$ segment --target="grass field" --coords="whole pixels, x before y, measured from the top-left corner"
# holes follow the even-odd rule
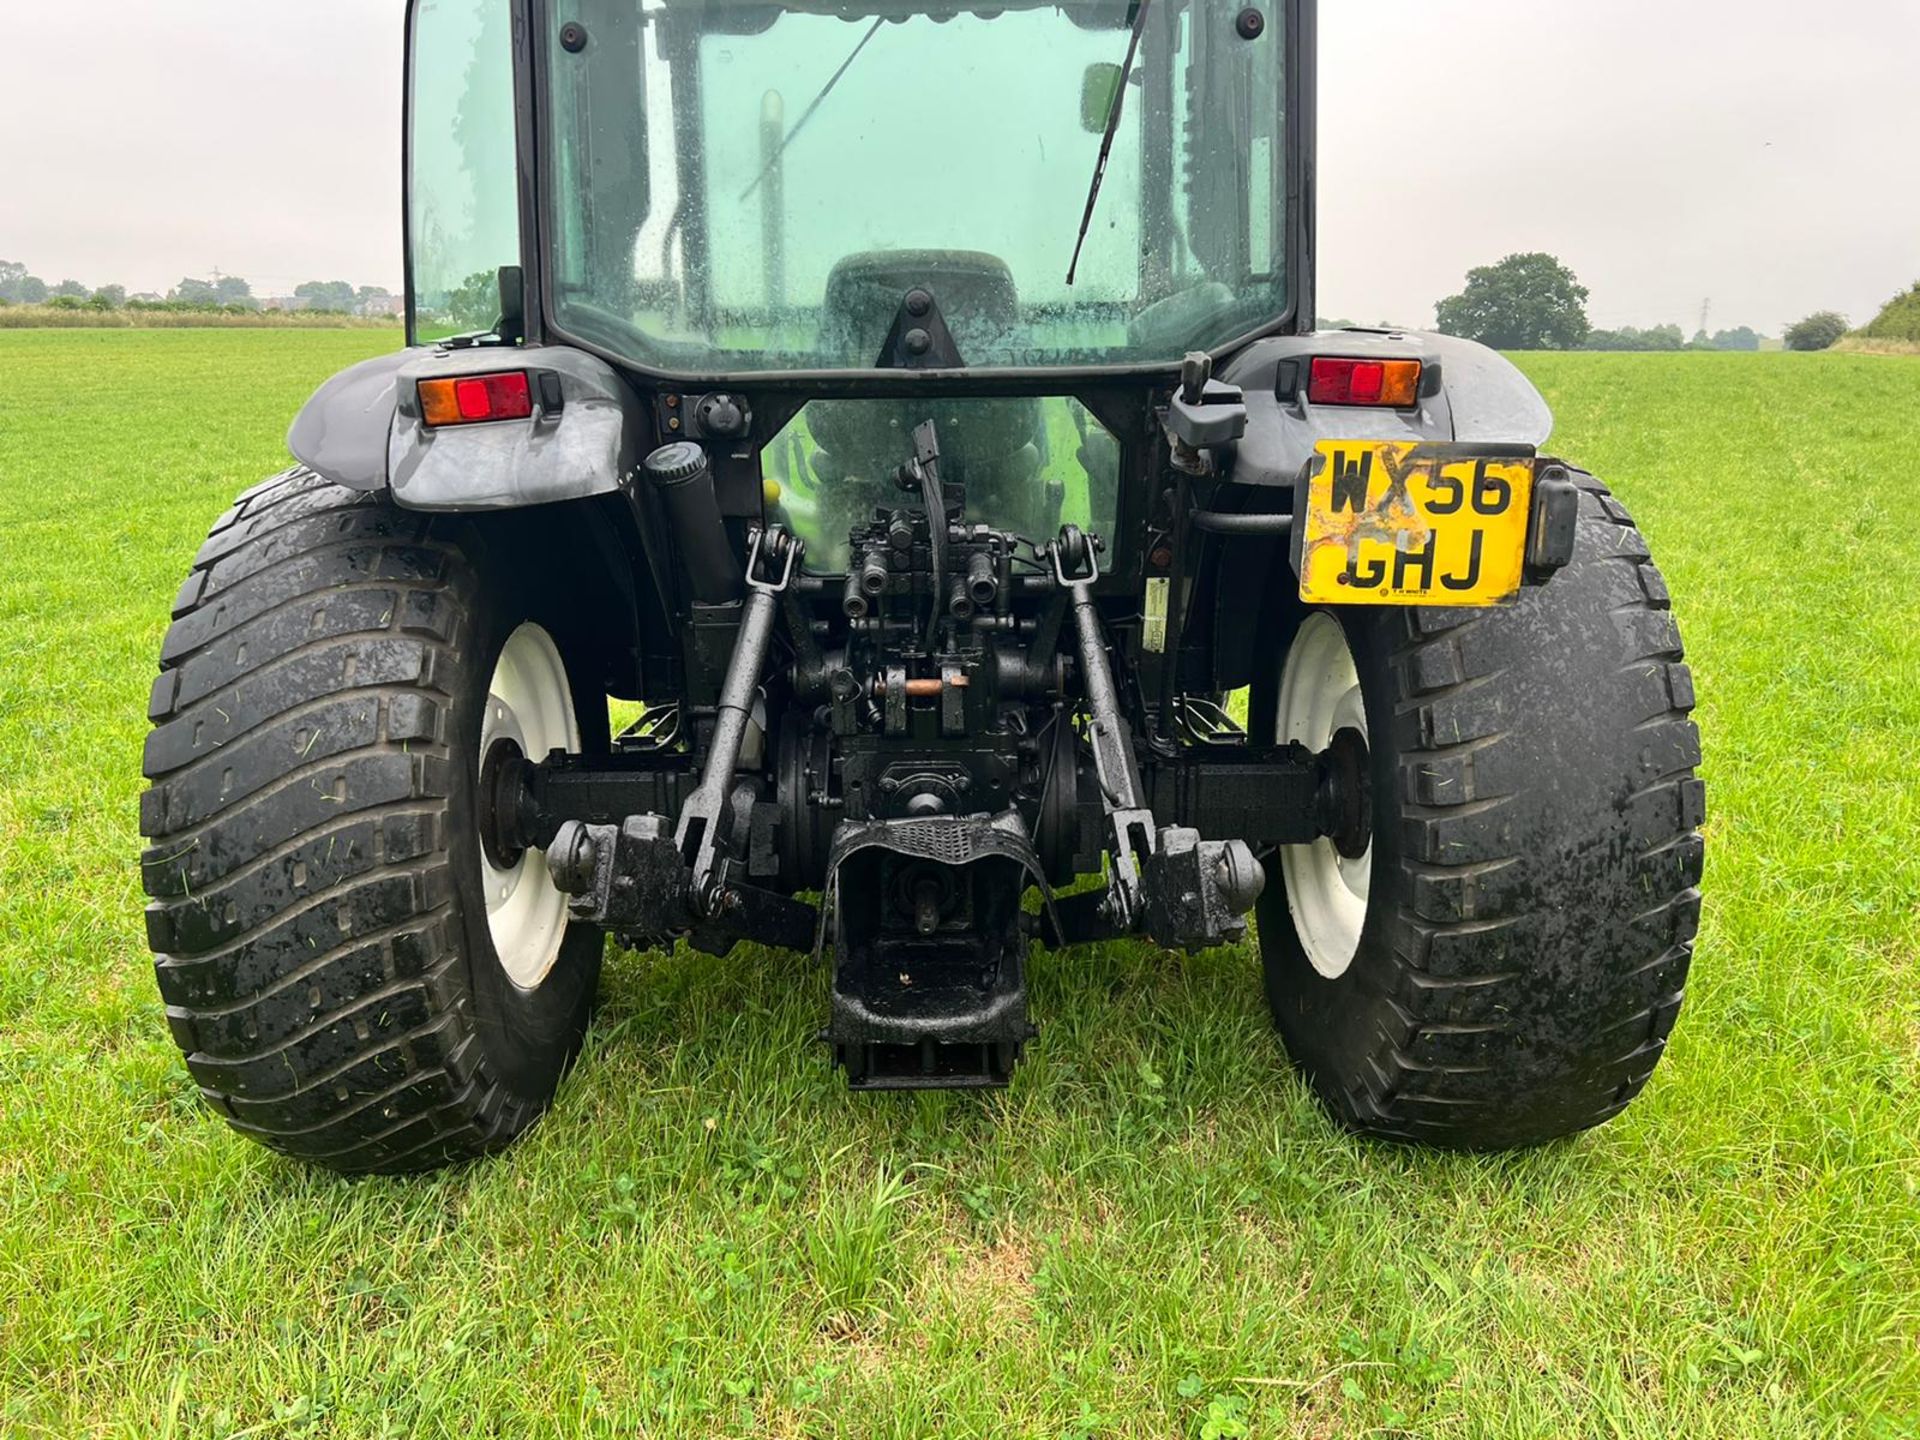
[[[1687,1010],[1649,1091],[1622,1119],[1577,1141],[1511,1157],[1457,1157],[1364,1143],[1334,1131],[1285,1065],[1244,949],[1181,962],[1142,945],[1035,966],[1040,1043],[1002,1096],[852,1097],[808,1040],[825,1008],[824,978],[791,957],[617,956],[588,1052],[547,1121],[500,1160],[428,1179],[345,1183],[299,1169],[234,1136],[200,1105],[164,1028],[142,937],[135,819],[146,696],[170,600],[205,527],[240,489],[281,466],[287,420],[324,375],[394,342],[381,333],[70,332],[0,334],[0,1434],[30,1436],[722,1435],[973,1436],[1920,1436],[1920,599],[1920,361],[1846,356],[1541,356],[1525,362],[1560,414],[1559,449],[1604,473],[1639,517],[1668,573],[1699,685],[1710,803],[1706,916]]]

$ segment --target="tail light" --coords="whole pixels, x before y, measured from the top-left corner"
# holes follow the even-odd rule
[[[423,416],[427,425],[435,427],[530,418],[533,412],[531,387],[525,371],[463,377],[430,379],[419,382],[418,389]]]
[[[1309,378],[1308,399],[1316,405],[1410,408],[1418,403],[1423,364],[1417,360],[1369,360],[1323,357],[1312,359]]]

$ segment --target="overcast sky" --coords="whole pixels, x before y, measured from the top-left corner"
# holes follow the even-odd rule
[[[1433,301],[1459,288],[1466,269],[1516,250],[1546,249],[1564,258],[1591,290],[1590,313],[1598,325],[1696,324],[1705,300],[1715,329],[1747,324],[1769,333],[1815,308],[1839,308],[1860,324],[1920,272],[1920,0],[1607,0],[1322,0],[1321,314],[1431,325]],[[21,260],[42,277],[159,290],[218,267],[275,294],[313,277],[400,288],[398,142],[401,0],[0,0],[0,258]]]

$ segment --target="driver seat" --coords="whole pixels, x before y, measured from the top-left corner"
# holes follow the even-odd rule
[[[817,447],[809,466],[822,482],[843,490],[839,504],[822,505],[823,514],[837,512],[852,520],[870,519],[874,505],[898,503],[889,478],[910,456],[912,430],[930,418],[937,426],[947,480],[968,486],[969,512],[975,520],[1022,530],[1045,519],[1038,509],[1045,487],[1033,484],[1045,452],[1043,416],[1038,399],[960,399],[947,397],[921,400],[819,400],[808,405],[805,418]],[[1015,344],[1021,320],[1014,280],[1004,260],[984,252],[960,250],[892,250],[857,253],[841,259],[828,275],[818,349],[825,362],[873,368],[908,291],[920,287],[932,293],[964,361],[980,357],[999,361]]]

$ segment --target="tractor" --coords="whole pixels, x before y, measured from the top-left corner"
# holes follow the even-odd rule
[[[404,207],[408,344],[328,380],[292,422],[293,468],[248,491],[215,523],[174,602],[151,699],[141,814],[147,929],[168,1024],[202,1095],[232,1126],[279,1151],[344,1173],[422,1170],[500,1149],[543,1115],[584,1042],[606,948],[767,946],[813,958],[829,980],[817,1054],[860,1090],[1004,1087],[1044,1036],[1027,976],[1097,943],[1256,948],[1279,1043],[1335,1120],[1365,1134],[1470,1150],[1533,1145],[1607,1121],[1646,1085],[1676,1020],[1698,920],[1704,807],[1693,692],[1665,585],[1627,511],[1597,479],[1546,451],[1553,420],[1537,389],[1500,354],[1437,333],[1315,328],[1315,0],[412,0],[406,16]]]

